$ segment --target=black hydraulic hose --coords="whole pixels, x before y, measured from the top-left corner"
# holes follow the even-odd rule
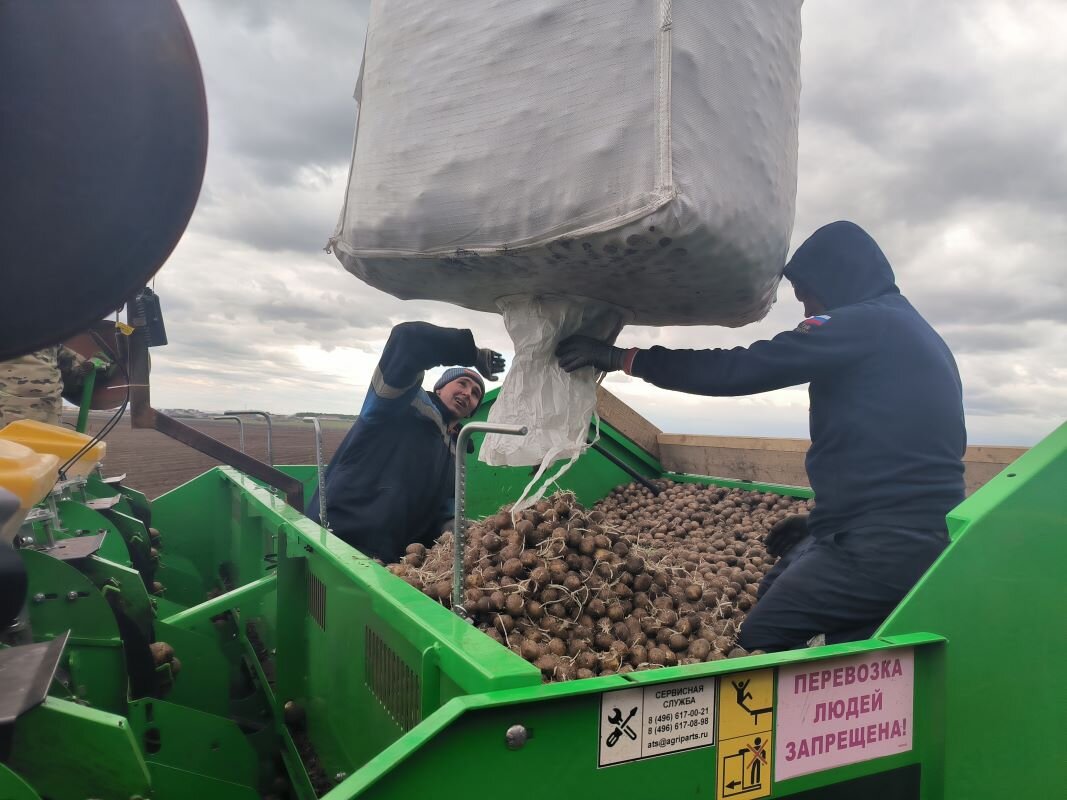
[[[663,490],[624,462],[609,452],[600,445],[587,439],[587,444],[591,445],[592,449],[596,451],[613,464],[628,474],[637,482],[649,490],[653,496],[658,496]]]

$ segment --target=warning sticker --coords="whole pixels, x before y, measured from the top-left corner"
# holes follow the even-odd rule
[[[724,676],[721,680],[718,708],[718,734],[719,740],[716,799],[721,800],[728,798],[761,798],[769,796],[771,789],[771,762],[775,710],[774,705],[774,670],[768,669]]]
[[[911,649],[900,649],[781,668],[778,677],[778,751],[775,756],[775,777],[780,780],[912,750],[913,724],[914,654]]]
[[[729,798],[766,798],[771,792],[771,773],[768,754],[772,752],[772,735],[769,731],[757,734],[725,740],[721,740],[719,748],[719,767],[716,797],[722,800]]]
[[[708,746],[714,744],[715,681],[709,678],[614,691],[601,695],[599,757],[598,766],[603,767],[635,760]]]

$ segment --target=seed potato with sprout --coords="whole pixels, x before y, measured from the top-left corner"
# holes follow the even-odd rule
[[[755,605],[757,585],[776,560],[765,552],[763,540],[772,525],[789,515],[809,511],[813,501],[738,489],[662,481],[658,497],[639,484],[622,485],[590,509],[583,508],[571,493],[557,493],[512,518],[510,507],[469,526],[465,562],[464,607],[478,628],[540,669],[545,681],[561,681],[748,655],[735,641],[746,613]],[[394,574],[448,607],[451,601],[452,533],[446,533],[430,548],[413,543],[401,561],[388,567]]]

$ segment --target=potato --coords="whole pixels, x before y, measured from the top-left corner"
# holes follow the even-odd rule
[[[538,665],[546,680],[566,680],[745,655],[735,644],[739,624],[754,605],[759,583],[775,561],[763,550],[763,538],[772,525],[789,514],[810,510],[809,502],[770,494],[665,481],[659,497],[637,484],[622,485],[588,511],[576,503],[573,494],[559,493],[512,518],[509,508],[469,527],[464,601],[476,625],[497,641],[508,639],[514,652]],[[451,595],[451,537],[448,533],[434,547],[408,546],[401,563],[389,566],[393,573],[447,605]]]

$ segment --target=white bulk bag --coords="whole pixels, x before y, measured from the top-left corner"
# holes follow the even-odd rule
[[[357,99],[360,105],[348,190],[332,246],[344,267],[368,283],[399,297],[443,300],[477,310],[501,311],[502,298],[551,296],[593,301],[622,310],[615,323],[741,325],[763,317],[773,299],[786,254],[794,216],[799,83],[800,0],[377,0],[372,4]],[[518,418],[514,387],[530,387],[545,377],[524,372],[525,355],[519,351],[492,416],[537,427],[538,420]],[[512,463],[499,438],[488,449],[496,463]],[[548,439],[535,432],[526,444]]]

